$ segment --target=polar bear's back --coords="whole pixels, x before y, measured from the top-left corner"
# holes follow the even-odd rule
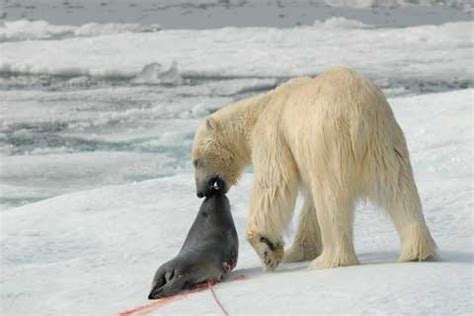
[[[313,78],[307,77],[296,78],[289,81],[275,89],[272,93],[280,99],[285,100],[285,110],[290,116],[292,111],[304,111],[308,113],[352,116],[356,112],[391,111],[385,98],[380,90],[368,80],[354,70],[342,67],[335,67]]]
[[[284,130],[296,133],[295,137],[313,134],[308,132],[324,131],[326,125],[329,128],[337,126],[341,129],[347,129],[353,136],[364,131],[372,134],[374,128],[378,130],[388,124],[392,127],[398,127],[391,109],[385,97],[378,87],[355,71],[344,67],[335,67],[314,78],[305,77],[293,79],[274,90],[271,105],[268,109],[269,112],[275,111],[280,112],[281,123]],[[294,126],[299,121],[300,125]]]
[[[379,150],[395,146],[400,148],[399,151],[407,155],[406,146],[402,132],[385,97],[380,90],[368,80],[353,70],[341,67],[337,67],[329,70],[314,78],[300,78],[291,80],[273,91],[271,106],[267,108],[270,117],[279,117],[278,126],[300,169],[315,169],[308,166],[317,160],[326,162],[316,164],[342,172],[347,168],[359,169],[370,154],[372,148]]]

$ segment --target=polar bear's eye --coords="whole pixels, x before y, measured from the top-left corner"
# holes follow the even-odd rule
[[[193,165],[195,168],[198,167],[199,163],[199,161],[200,160],[197,159],[193,160]]]

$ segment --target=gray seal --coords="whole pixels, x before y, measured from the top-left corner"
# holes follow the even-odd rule
[[[174,295],[183,290],[190,289],[199,284],[209,281],[219,281],[236,266],[238,255],[238,237],[230,209],[229,201],[217,184],[203,202],[196,218],[190,229],[183,245],[177,256],[160,267],[155,274],[148,299],[157,299]]]

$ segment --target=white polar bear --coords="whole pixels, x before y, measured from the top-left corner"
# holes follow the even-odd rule
[[[328,268],[359,264],[353,245],[353,210],[357,200],[367,198],[388,212],[400,236],[401,246],[400,261],[436,259],[436,246],[426,225],[412,171],[405,138],[384,95],[377,87],[353,70],[336,67],[314,78],[293,79],[270,92],[237,102],[214,113],[201,124],[196,133],[192,151],[198,197],[206,195],[211,183],[218,178],[224,181],[226,190],[237,182],[245,166],[252,162],[256,173],[247,228],[247,238],[260,257],[267,270],[274,270],[283,259],[288,262],[312,260],[311,268]],[[284,256],[282,233],[289,223],[293,215],[298,189],[304,194],[304,203],[294,243]]]

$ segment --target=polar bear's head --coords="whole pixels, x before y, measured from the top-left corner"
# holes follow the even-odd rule
[[[236,184],[244,166],[239,153],[240,149],[238,145],[239,140],[234,139],[228,128],[224,127],[217,119],[210,117],[201,123],[196,132],[193,145],[192,155],[196,184],[196,192],[198,197],[203,197],[208,195],[211,191],[213,185],[217,182],[224,191],[226,193],[232,185]]]

